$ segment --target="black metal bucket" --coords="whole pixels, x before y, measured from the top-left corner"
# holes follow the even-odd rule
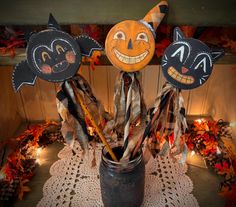
[[[102,159],[100,165],[100,180],[102,199],[105,207],[140,207],[143,201],[144,195],[145,166],[144,163],[142,153],[141,151],[133,160],[129,161],[126,166],[119,162],[112,161],[110,156],[105,148],[103,148],[102,153]],[[122,147],[118,146],[119,147],[113,147],[113,151],[116,155],[119,160],[122,154]]]

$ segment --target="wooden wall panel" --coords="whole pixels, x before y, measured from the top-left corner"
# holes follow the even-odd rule
[[[211,77],[211,85],[209,86],[208,95],[206,99],[206,112],[211,115],[214,119],[223,119],[231,122],[233,126],[232,127],[234,135],[234,140],[236,144],[236,65],[216,65],[213,71],[213,73]]]
[[[143,70],[141,71],[142,79],[141,83],[142,85],[144,97],[144,100],[146,104],[147,108],[149,108],[153,105],[158,94],[158,92],[159,82],[158,82],[160,70],[159,71],[159,66],[148,66]]]
[[[108,99],[109,103],[108,110],[111,114],[112,113],[114,112],[114,91],[115,83],[117,79],[118,75],[119,77],[120,70],[119,70],[112,66],[106,66],[108,74],[107,80],[108,82],[108,90],[107,88],[108,92]]]
[[[1,116],[0,125],[0,141],[10,137],[14,135],[15,132],[18,128],[23,120],[24,117],[22,117],[18,110],[18,107],[22,109],[22,105],[20,99],[20,95],[15,93],[12,86],[12,67],[0,67],[0,81],[1,85],[0,90],[0,111],[1,113],[0,118]]]
[[[93,90],[93,91],[96,95],[96,96],[104,105],[105,110],[109,111],[109,98],[108,87],[109,89],[108,82],[108,70],[107,66],[98,66],[94,71],[90,71],[91,77],[91,86]]]
[[[43,104],[42,103],[40,90],[40,86],[38,82],[40,80],[36,80],[36,84],[33,86],[27,85],[23,85],[20,89],[20,91],[22,95],[22,99],[24,103],[26,116],[26,119],[30,121],[36,121],[45,120]]]
[[[199,87],[194,89],[189,92],[189,97],[187,101],[188,106],[188,110],[187,113],[191,115],[202,115],[206,114],[205,103],[209,86],[211,81],[210,82],[210,78],[205,84]]]
[[[40,98],[40,103],[42,110],[43,115],[43,119],[47,121],[52,120],[58,120],[59,118],[57,110],[56,101],[56,92],[54,83],[48,82],[44,80],[40,79],[38,79],[38,91]]]
[[[2,116],[0,136],[5,136],[6,131],[4,126],[15,128],[20,124],[20,122],[28,121],[53,120],[58,119],[58,116],[55,101],[55,85],[38,79],[35,86],[23,86],[18,93],[14,93],[11,83],[11,79],[12,67],[2,67],[0,70],[0,79],[2,86],[0,96],[0,110],[3,111]],[[236,124],[236,110],[235,106],[236,100],[235,92],[236,88],[236,65],[216,65],[210,78],[204,85],[196,89],[188,91],[182,91],[184,97],[186,110],[188,115],[210,115],[215,119],[223,118],[225,120],[230,121]],[[90,84],[96,97],[103,103],[106,110],[113,113],[113,105],[114,85],[120,71],[112,66],[96,66],[96,68],[93,72],[88,66],[84,66],[80,72]],[[141,82],[144,94],[145,101],[148,107],[151,107],[165,82],[165,78],[163,76],[159,65],[154,65],[148,66],[141,72]],[[8,125],[9,121],[13,121],[14,125]],[[236,136],[236,127],[234,127],[234,132]]]
[[[182,90],[181,92],[184,100],[184,105],[186,112],[186,114],[189,114],[189,100],[191,91],[186,90]]]
[[[90,85],[91,83],[91,79],[90,74],[91,70],[90,72],[91,69],[88,67],[90,66],[84,65],[80,68],[79,74],[83,76],[88,82]]]

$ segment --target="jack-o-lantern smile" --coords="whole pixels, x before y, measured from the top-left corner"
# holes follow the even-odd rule
[[[112,27],[108,34],[106,38],[105,44],[105,48],[106,54],[111,63],[117,68],[124,71],[129,72],[133,72],[138,71],[142,69],[149,63],[152,58],[154,54],[155,48],[155,39],[156,35],[155,31],[168,10],[168,5],[166,1],[162,1],[154,7],[146,14],[144,18],[139,21],[130,20],[126,20],[119,23]]]
[[[175,68],[171,66],[172,67],[169,67],[167,72],[172,78],[178,82],[179,82],[183,84],[193,84],[194,82],[194,78],[192,76],[180,74]]]
[[[154,53],[155,47],[155,43],[154,38],[152,32],[142,23],[137,21],[127,20],[122,22],[121,22],[114,26],[107,35],[105,47],[107,56],[108,58],[114,66],[124,71],[131,72],[137,71],[143,69],[148,63],[151,59]]]
[[[148,51],[146,51],[143,53],[137,56],[131,57],[133,56],[128,56],[123,54],[116,49],[114,49],[114,52],[117,58],[122,62],[128,64],[134,64],[138,63],[144,59],[148,54]]]

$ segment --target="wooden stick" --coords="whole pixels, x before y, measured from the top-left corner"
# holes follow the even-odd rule
[[[93,118],[91,114],[84,103],[80,95],[76,90],[76,87],[72,81],[71,84],[76,98],[80,105],[83,111],[87,117],[90,121],[96,132],[101,140],[105,146],[111,157],[114,161],[118,162],[118,160],[113,152],[106,139],[102,133],[100,129]]]

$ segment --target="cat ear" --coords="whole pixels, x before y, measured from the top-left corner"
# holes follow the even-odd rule
[[[82,55],[85,56],[91,57],[93,52],[94,51],[98,50],[99,51],[103,50],[102,46],[95,40],[92,38],[88,36],[82,35],[81,35],[75,39],[79,46],[81,50]]]
[[[211,51],[212,61],[215,62],[221,57],[224,55],[224,50],[222,49],[218,50],[213,50]]]
[[[18,91],[23,84],[34,85],[37,76],[32,72],[28,65],[27,60],[25,60],[16,65],[12,75],[12,81],[13,87],[15,91]]]
[[[62,28],[60,26],[51,13],[50,13],[48,21],[48,25],[46,26],[50,29],[54,29],[59,30]]]
[[[176,27],[174,30],[173,41],[178,41],[185,38],[183,33],[179,27]]]
[[[28,43],[30,39],[35,33],[36,35],[36,32],[32,31],[34,32],[30,31],[26,31],[28,32],[25,32],[25,38]]]

